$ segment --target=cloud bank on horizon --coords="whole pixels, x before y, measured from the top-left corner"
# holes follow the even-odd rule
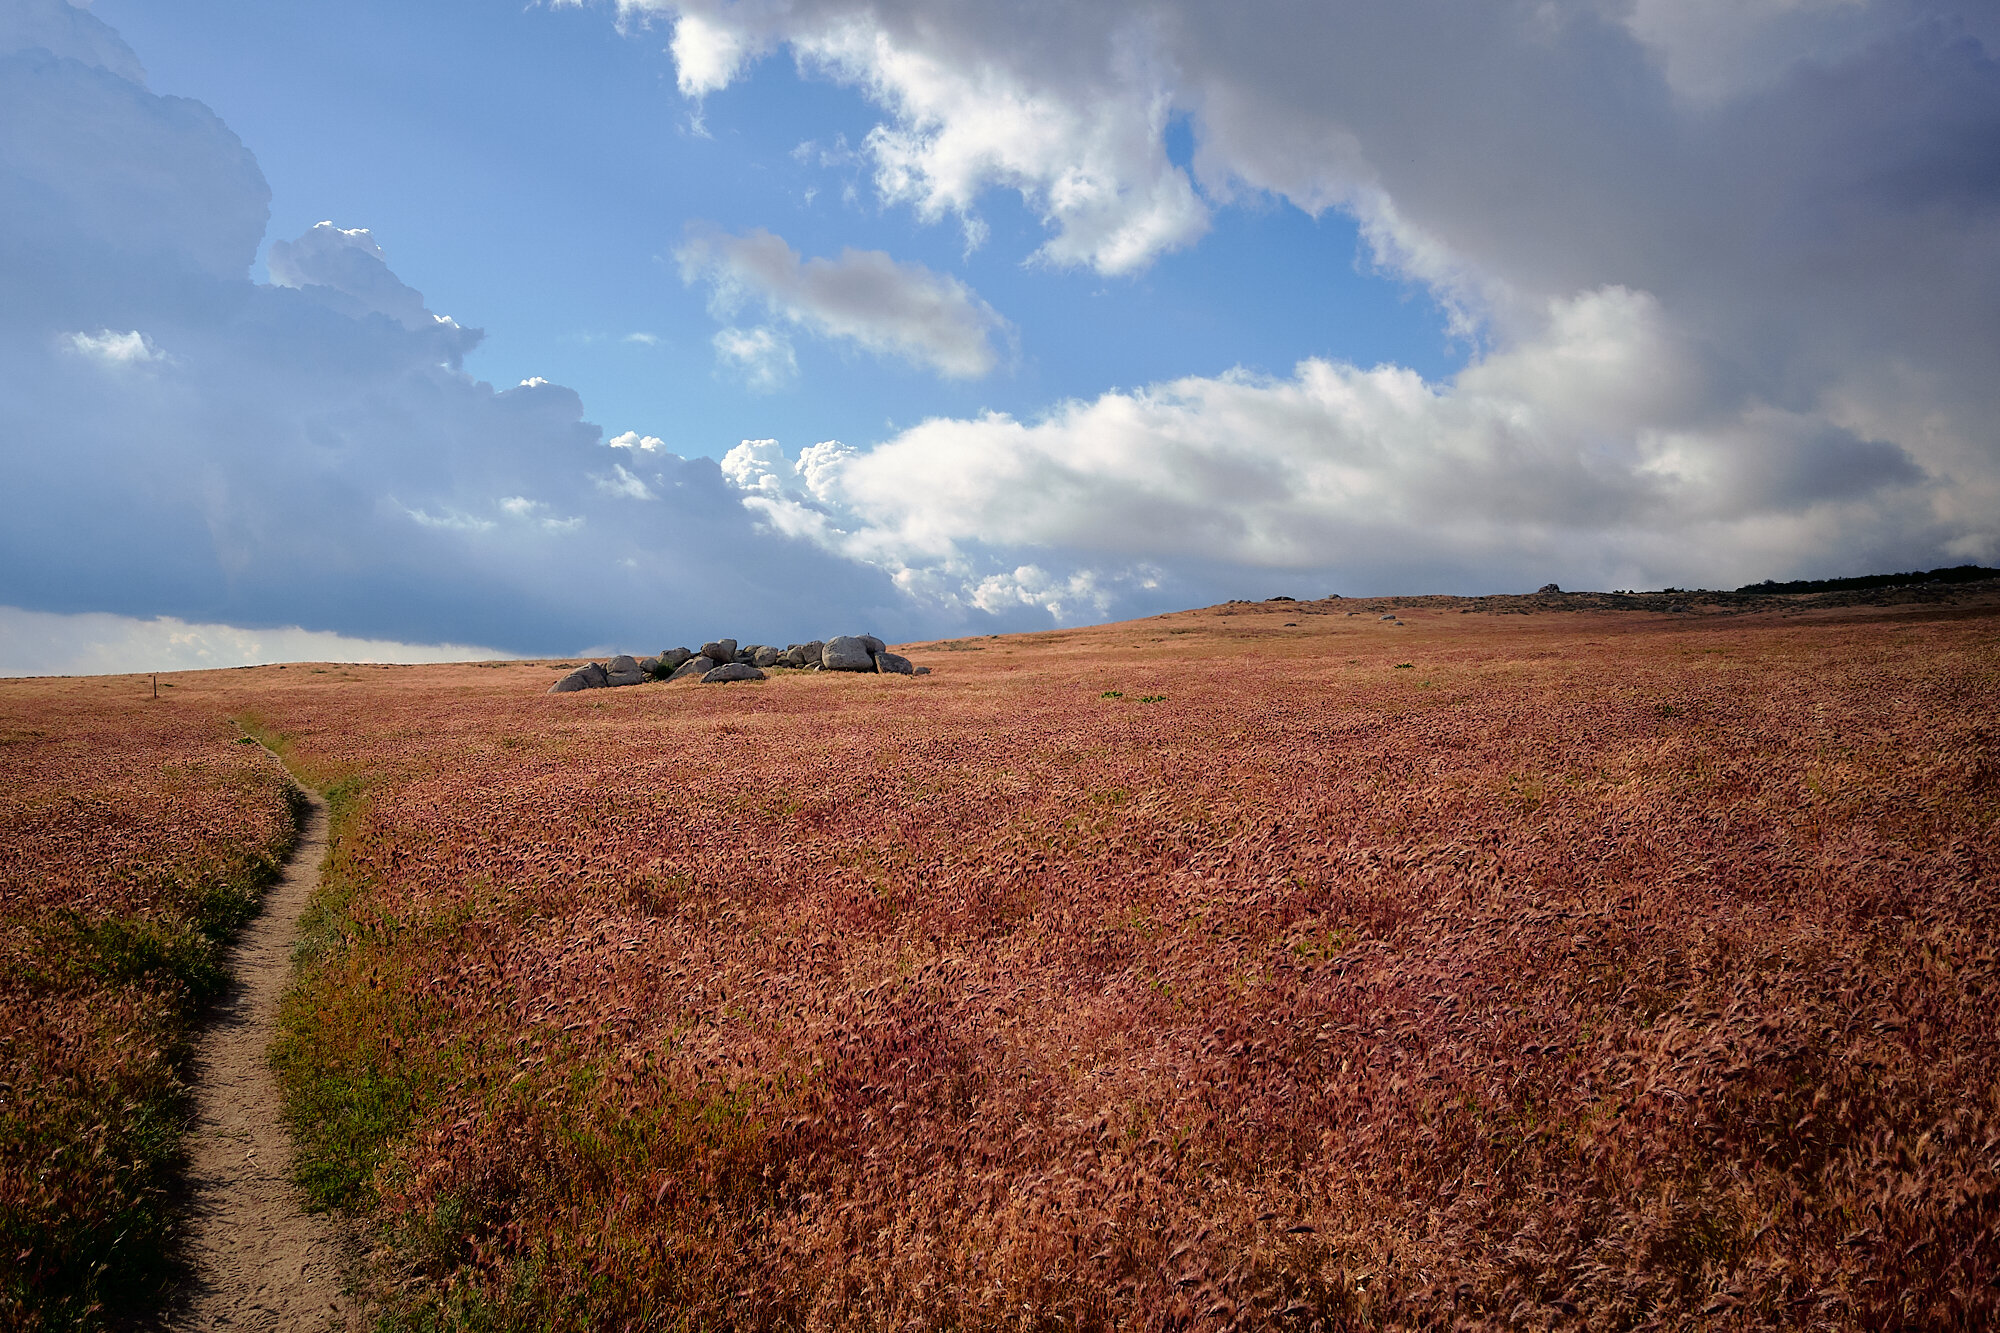
[[[1063,5],[962,7],[842,0],[616,0],[632,41],[664,38],[685,107],[712,124],[718,98],[774,58],[866,100],[880,120],[854,151],[877,211],[956,230],[968,255],[995,244],[994,210],[1019,205],[1043,234],[1018,260],[1034,272],[1135,284],[1162,264],[1201,264],[1205,239],[1231,210],[1277,207],[1356,219],[1373,270],[1421,286],[1472,352],[1448,377],[1306,355],[1277,375],[1231,366],[1049,402],[1032,411],[934,415],[867,441],[746,439],[719,459],[678,456],[640,430],[606,439],[575,392],[539,380],[497,389],[464,371],[483,334],[431,309],[358,219],[339,218],[270,245],[267,284],[252,278],[271,198],[253,153],[201,103],[149,92],[139,57],[104,22],[62,0],[4,0],[0,23],[0,272],[17,298],[0,308],[1,604],[557,651],[723,626],[784,641],[852,622],[907,636],[1138,614],[1231,595],[1733,582],[2000,557],[2000,141],[2000,15],[1948,0],[1568,0],[1384,6]],[[683,280],[708,295],[715,366],[747,395],[802,392],[801,340],[961,384],[995,383],[1035,347],[1022,311],[997,308],[966,278],[865,242],[814,257],[770,225],[727,230],[690,215],[661,227]]]

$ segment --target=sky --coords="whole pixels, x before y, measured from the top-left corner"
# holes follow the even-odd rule
[[[866,630],[893,640],[1104,621],[1241,597],[1716,585],[2000,558],[2000,11],[1960,0],[1594,0],[973,5],[797,0],[271,5],[261,0],[0,0],[0,673],[147,670],[311,654],[360,660],[652,650],[720,635],[778,643]]]

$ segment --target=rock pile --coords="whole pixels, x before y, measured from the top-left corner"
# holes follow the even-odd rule
[[[929,674],[929,668],[915,666],[906,658],[888,651],[883,641],[869,634],[789,645],[783,649],[770,645],[739,646],[736,640],[727,638],[703,643],[697,653],[681,646],[644,659],[620,654],[607,664],[589,663],[570,672],[548,689],[550,693],[566,693],[588,689],[639,684],[651,680],[674,681],[691,678],[707,683],[767,679],[765,667],[910,675]]]

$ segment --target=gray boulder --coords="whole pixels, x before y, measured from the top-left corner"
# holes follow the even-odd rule
[[[734,639],[722,639],[704,643],[700,650],[700,656],[709,658],[711,662],[719,664],[733,662],[737,654],[738,644]]]
[[[649,677],[657,677],[661,671],[661,659],[657,656],[647,656],[638,659],[638,668]]]
[[[622,654],[613,658],[607,667],[608,683],[613,686],[622,686],[635,685],[647,680],[648,676],[634,657]]]
[[[594,662],[571,671],[549,688],[548,693],[565,693],[607,686],[610,682],[603,667]]]
[[[770,667],[778,664],[780,659],[784,655],[782,650],[772,646],[759,645],[752,657],[751,665],[758,668]]]
[[[766,673],[753,666],[740,663],[728,663],[711,669],[701,677],[701,683],[723,683],[736,681],[759,680],[767,679]]]
[[[783,667],[794,668],[802,667],[805,663],[802,645],[790,645],[779,658],[776,664]]]
[[[695,654],[685,647],[677,647],[661,653],[658,658],[662,666],[666,671],[671,672],[693,658]]]
[[[924,666],[913,666],[912,675],[926,675],[931,674],[931,668]]]
[[[879,651],[873,657],[878,674],[895,674],[910,675],[914,674],[913,664],[905,657],[885,651]]]
[[[865,672],[875,670],[872,653],[861,638],[850,636],[837,636],[823,645],[820,662],[824,670],[857,671]]]
[[[677,681],[689,677],[700,678],[719,664],[705,656],[697,656],[690,659],[675,670],[669,679]]]
[[[871,655],[878,654],[885,650],[886,644],[877,637],[870,635],[857,636],[866,647]]]

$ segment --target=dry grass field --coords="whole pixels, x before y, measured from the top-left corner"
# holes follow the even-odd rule
[[[552,665],[275,668],[178,676],[170,704],[133,700],[121,718],[181,717],[190,755],[241,717],[334,800],[335,847],[278,1053],[314,1199],[359,1212],[380,1242],[374,1286],[390,1328],[875,1329],[1813,1328],[1984,1327],[2000,1320],[2000,601],[1968,595],[1946,604],[1749,615],[1592,611],[1460,615],[1458,602],[1405,600],[1396,626],[1371,602],[1236,604],[1103,628],[912,647],[928,678],[779,673],[761,685],[652,685],[548,697]],[[8,727],[61,731],[91,683],[0,683]],[[86,736],[67,766],[6,769],[7,787],[88,793],[107,780]],[[192,805],[119,790],[168,849]],[[283,801],[256,787],[268,832],[224,829],[229,846],[267,845]],[[95,879],[47,880],[45,915]]]
[[[261,751],[243,744],[221,709],[181,706],[171,686],[157,705],[140,683],[128,679],[0,682],[0,1329],[87,1327],[154,1302],[167,1278],[185,1090],[179,1081],[200,1005],[221,986],[220,945],[246,919],[295,830],[290,784]]]

